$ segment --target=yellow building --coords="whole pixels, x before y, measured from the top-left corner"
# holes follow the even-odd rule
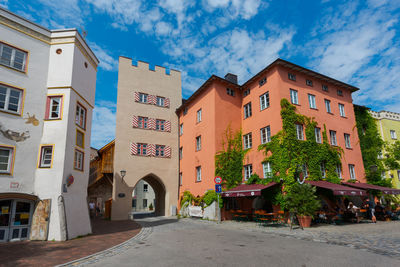
[[[378,112],[370,111],[370,113],[376,121],[378,128],[382,138],[385,142],[392,143],[396,142],[396,141],[400,140],[400,113],[391,112],[387,111],[382,111]],[[395,188],[400,188],[400,170],[392,170],[387,173],[385,173],[385,177],[392,177],[392,183]]]

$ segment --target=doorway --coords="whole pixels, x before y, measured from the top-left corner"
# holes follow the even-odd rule
[[[29,234],[31,225],[34,205],[34,201],[15,199],[7,199],[5,200],[0,200],[0,242],[16,241],[25,240],[29,238]]]

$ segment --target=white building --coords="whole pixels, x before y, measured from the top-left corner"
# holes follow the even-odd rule
[[[48,240],[65,240],[90,233],[91,229],[86,198],[89,169],[91,123],[95,97],[96,76],[98,60],[76,29],[56,30],[48,30],[8,11],[0,8],[0,241],[31,239]]]
[[[132,211],[137,212],[139,212],[154,211],[155,203],[155,193],[151,185],[143,180],[140,180],[136,185],[134,191],[133,189],[132,198]]]

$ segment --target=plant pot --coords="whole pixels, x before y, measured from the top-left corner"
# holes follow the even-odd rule
[[[299,223],[301,227],[306,228],[310,227],[311,225],[311,221],[312,217],[310,216],[298,216]]]

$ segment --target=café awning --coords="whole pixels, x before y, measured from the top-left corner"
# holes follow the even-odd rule
[[[364,183],[353,183],[343,182],[342,184],[346,185],[347,186],[361,189],[366,190],[376,190],[380,191],[384,194],[396,194],[394,195],[400,194],[400,189],[396,189],[384,187],[376,185]]]
[[[279,183],[273,182],[270,183],[266,185],[255,184],[249,185],[243,184],[231,189],[228,191],[222,192],[222,197],[239,197],[256,196],[260,196],[262,190],[269,188],[278,184]]]
[[[317,187],[327,189],[332,191],[334,195],[358,196],[366,196],[367,192],[363,190],[356,188],[346,186],[338,184],[331,183],[326,181],[306,181],[306,183],[310,184]]]

